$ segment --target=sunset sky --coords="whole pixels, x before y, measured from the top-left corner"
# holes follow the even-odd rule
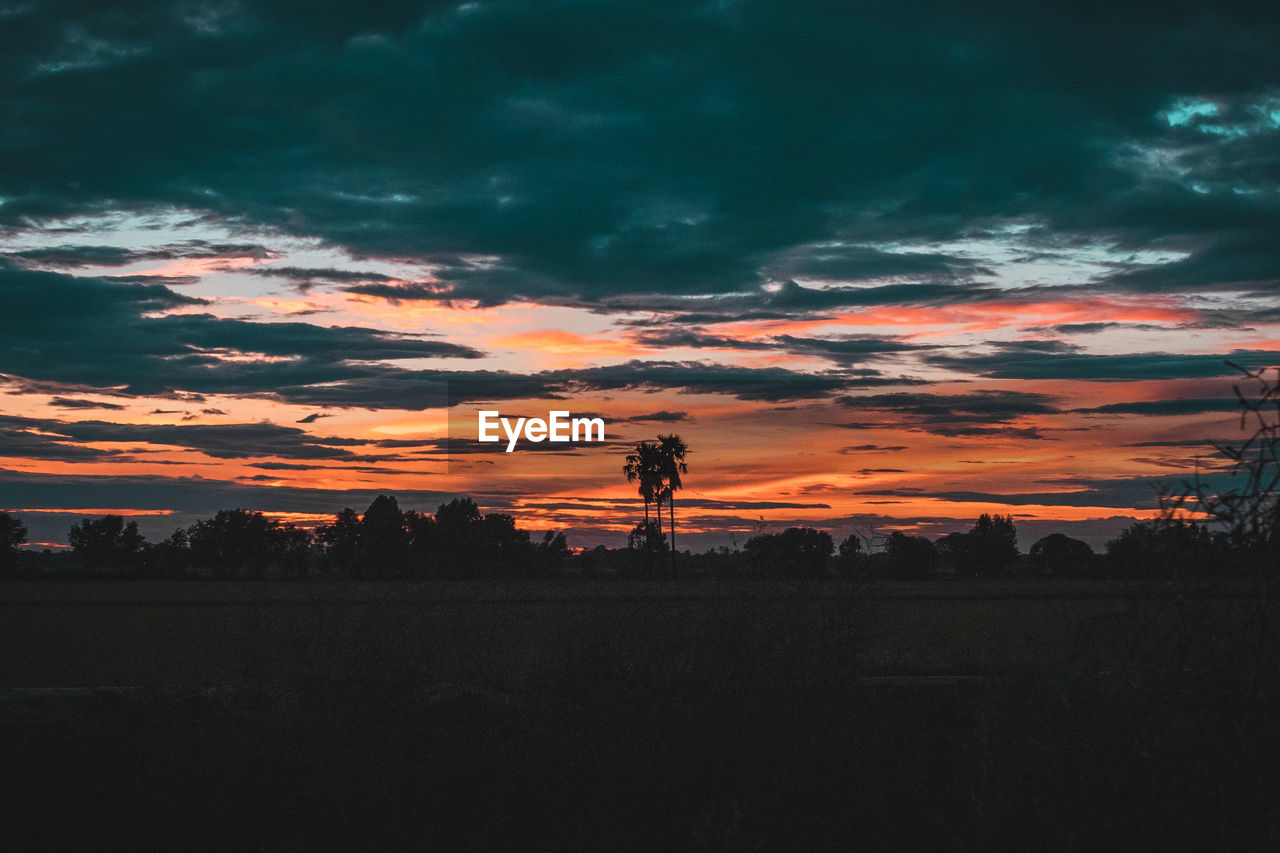
[[[427,509],[462,494],[533,529],[566,529],[571,545],[621,544],[643,508],[620,472],[628,443],[676,431],[691,445],[677,543],[699,549],[802,523],[846,534],[896,528],[932,536],[969,527],[980,512],[1013,513],[1024,547],[1056,529],[1098,545],[1155,507],[1156,483],[1221,467],[1206,441],[1240,436],[1232,361],[1252,369],[1280,363],[1280,24],[1229,4],[1081,4],[1054,13],[1022,3],[578,2],[357,3],[344,13],[305,2],[0,2],[0,510],[20,514],[36,547],[65,544],[67,527],[85,515],[130,514],[152,540],[223,508],[246,507],[306,524],[392,491],[404,508]],[[605,418],[608,442],[596,447],[473,445],[480,408],[530,416],[561,408]]]

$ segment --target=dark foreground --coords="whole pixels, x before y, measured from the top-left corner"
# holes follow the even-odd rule
[[[759,589],[751,597],[692,588],[678,595],[645,592],[610,602],[577,588],[538,599],[491,590],[417,591],[413,607],[380,586],[344,597],[319,593],[311,603],[233,599],[262,593],[199,587],[183,605],[150,589],[96,596],[30,587],[0,601],[4,685],[27,689],[0,691],[0,835],[9,849],[412,850],[1213,849],[1276,849],[1280,842],[1280,717],[1272,633],[1248,599],[1066,593],[1017,598],[988,589],[983,596],[915,599],[899,591]],[[75,673],[84,691],[30,689]],[[97,674],[135,677],[132,683],[87,678],[114,656],[127,656]],[[894,640],[911,629],[928,635],[927,644]],[[200,651],[221,632],[223,649]],[[997,645],[1005,654],[977,659]]]

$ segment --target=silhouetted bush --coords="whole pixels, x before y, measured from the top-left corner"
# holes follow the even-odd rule
[[[347,575],[357,574],[360,567],[360,519],[357,513],[349,507],[336,514],[333,522],[318,527],[315,534],[324,551],[324,568],[331,572]]]
[[[1096,576],[1100,569],[1100,559],[1086,542],[1059,533],[1052,533],[1042,538],[1033,544],[1030,553],[1031,564],[1037,573],[1050,576],[1080,578]]]
[[[815,578],[824,575],[833,550],[833,540],[828,532],[805,527],[793,527],[776,534],[760,534],[748,540],[743,549],[748,567],[756,572],[794,578]]]
[[[324,549],[324,563],[331,571],[362,577],[400,577],[466,579],[505,576],[540,577],[562,571],[570,549],[562,533],[548,532],[539,543],[532,543],[529,532],[519,529],[513,516],[503,513],[483,514],[471,498],[457,498],[441,505],[434,515],[401,510],[394,496],[378,495],[362,518],[349,508],[335,516],[334,521],[318,528],[315,536]]]
[[[305,574],[310,552],[310,534],[259,513],[237,508],[217,512],[213,518],[197,522],[188,529],[187,534],[191,555],[191,565],[198,570],[205,570],[220,578],[250,577],[255,578],[263,577],[272,572]]]
[[[662,529],[660,522],[654,518],[637,523],[628,535],[627,546],[629,559],[625,568],[625,574],[651,576],[664,565],[668,549],[667,538]]]
[[[546,530],[541,541],[534,544],[530,550],[530,557],[525,566],[524,575],[528,577],[544,577],[559,573],[564,569],[570,553],[566,538],[563,532]]]
[[[406,573],[410,550],[410,536],[404,513],[402,513],[394,496],[378,495],[366,510],[358,528],[358,546],[359,558],[356,564],[359,573],[388,576],[396,576]]]
[[[14,573],[17,567],[19,547],[27,541],[27,528],[19,519],[6,513],[0,512],[0,577]]]
[[[907,535],[899,531],[895,531],[888,536],[885,544],[886,568],[888,575],[893,578],[904,579],[915,579],[927,577],[936,571],[938,562],[937,553],[933,542],[924,537]]]
[[[85,568],[91,571],[124,572],[139,570],[142,566],[146,542],[139,532],[136,521],[125,522],[121,516],[107,515],[97,520],[83,519],[69,530],[68,539],[73,551]]]
[[[869,555],[864,548],[864,540],[854,532],[839,543],[836,561],[836,569],[842,577],[850,578],[866,573],[869,568]]]
[[[1211,572],[1227,573],[1232,562],[1231,548],[1225,535],[1214,536],[1205,525],[1178,519],[1163,518],[1145,522],[1137,522],[1124,529],[1118,536],[1106,543],[1106,565],[1109,576],[1124,579],[1142,579],[1203,576]]]

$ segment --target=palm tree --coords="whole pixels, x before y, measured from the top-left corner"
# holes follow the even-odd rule
[[[682,487],[681,475],[688,471],[685,459],[688,449],[686,442],[676,434],[658,435],[658,460],[657,465],[660,476],[659,500],[664,499],[668,502],[670,518],[671,576],[675,578],[675,535],[674,506],[675,492]],[[660,503],[659,504],[659,521],[661,520]]]
[[[649,441],[642,441],[637,444],[632,452],[627,456],[623,467],[623,471],[629,482],[638,482],[638,492],[644,501],[645,521],[645,530],[649,525],[649,506],[651,502],[656,504],[659,528],[661,523],[661,509],[663,476],[661,465],[661,451],[659,445]],[[646,574],[648,571],[648,552],[646,551]]]

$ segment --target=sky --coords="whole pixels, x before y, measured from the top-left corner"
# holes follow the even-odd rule
[[[1127,524],[1156,513],[1159,484],[1224,474],[1209,441],[1239,439],[1238,372],[1280,364],[1280,29],[1269,4],[1081,3],[1050,9],[1027,3],[625,2],[305,3],[0,1],[0,510],[22,515],[34,547],[59,547],[79,517],[125,513],[153,540],[224,508],[243,507],[306,525],[393,492],[403,508],[428,510],[461,494],[532,529],[565,529],[573,546],[620,545],[644,508],[621,472],[628,445],[674,431],[691,446],[677,509],[677,545],[701,549],[800,524],[846,534],[898,530],[930,536],[966,529],[981,512],[1012,513],[1024,548],[1054,530],[1100,545]],[[474,442],[478,409],[531,416],[561,409],[605,418],[607,441],[596,446],[524,445],[514,453]]]

